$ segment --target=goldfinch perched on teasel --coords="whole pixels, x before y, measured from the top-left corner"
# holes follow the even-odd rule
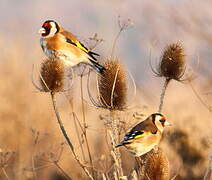
[[[129,152],[130,152],[135,156],[140,156],[150,151],[156,146],[159,144],[162,134],[163,131],[165,126],[171,125],[171,124],[167,122],[165,117],[161,114],[159,113],[156,113],[152,114],[146,119],[131,129],[125,136],[123,141],[115,147],[125,146]]]
[[[40,40],[41,46],[45,54],[50,58],[57,57],[62,60],[68,65],[72,67],[77,65],[81,63],[87,64],[91,66],[99,72],[101,73],[106,69],[98,63],[95,56],[99,56],[98,54],[91,51],[87,48],[80,42],[77,39],[72,33],[67,31],[57,23],[55,21],[51,20],[46,20],[39,31],[41,35],[41,39]]]

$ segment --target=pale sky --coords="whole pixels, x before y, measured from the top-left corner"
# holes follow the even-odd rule
[[[86,38],[92,36],[95,32],[106,41],[95,49],[103,56],[109,56],[114,38],[118,31],[117,20],[118,14],[124,19],[130,18],[134,22],[134,27],[124,32],[121,36],[117,44],[116,55],[122,58],[124,62],[138,79],[140,79],[139,74],[142,71],[144,75],[148,76],[152,73],[149,67],[149,53],[151,49],[153,59],[159,59],[163,48],[169,43],[179,41],[183,42],[188,58],[192,59],[196,58],[198,53],[204,66],[212,62],[212,10],[212,2],[209,0],[200,1],[196,0],[134,0],[66,0],[61,1],[55,0],[0,0],[0,37],[2,37],[9,47],[16,43],[16,39],[21,40],[33,56],[33,48],[39,49],[39,35],[36,33],[44,21],[48,19],[53,19],[59,22],[62,26],[71,31],[79,37]],[[211,67],[208,72],[212,73]]]

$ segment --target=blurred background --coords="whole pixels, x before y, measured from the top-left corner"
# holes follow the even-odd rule
[[[97,33],[99,38],[103,38],[104,42],[94,50],[101,55],[100,62],[110,55],[113,42],[119,30],[118,21],[118,15],[124,20],[130,19],[134,25],[122,33],[117,43],[115,54],[125,65],[134,78],[138,89],[137,101],[133,103],[134,111],[138,110],[146,116],[157,110],[163,79],[154,76],[149,65],[150,55],[154,66],[160,58],[164,47],[170,43],[181,41],[185,49],[187,64],[187,70],[195,73],[196,78],[192,83],[204,103],[210,107],[212,103],[212,24],[212,2],[208,0],[201,1],[195,0],[105,0],[65,0],[61,1],[53,0],[38,0],[34,1],[24,0],[0,0],[0,80],[1,84],[0,93],[0,149],[4,151],[11,150],[17,152],[7,169],[10,179],[33,179],[30,169],[32,153],[40,153],[59,145],[63,140],[56,123],[49,95],[38,92],[31,83],[32,65],[38,66],[45,57],[40,47],[38,31],[44,21],[52,18],[81,39],[87,39]],[[177,179],[202,179],[208,165],[208,154],[211,147],[212,127],[211,111],[204,106],[195,95],[188,84],[173,81],[168,88],[164,105],[164,112],[169,120],[175,124],[168,131],[160,145],[166,153],[170,161],[172,177],[178,173]],[[90,128],[89,135],[92,146],[92,151],[95,155],[95,147],[101,143],[103,135],[99,135],[99,127],[102,123],[96,113],[96,109],[88,105],[86,111]],[[73,139],[75,138],[73,121],[70,115],[71,110],[63,95],[57,99],[65,123]],[[75,163],[70,156],[67,149],[60,163],[68,173],[73,173],[75,177],[83,179],[79,171],[71,172],[70,167],[75,167]],[[76,89],[80,87],[76,85],[71,93],[75,101],[75,111],[80,113],[80,98],[78,98]],[[39,132],[41,140],[36,152],[32,152],[35,130]],[[41,180],[55,170],[43,168],[37,173]],[[130,171],[130,166],[126,161],[124,166],[126,173]],[[124,158],[131,158],[123,149]],[[1,179],[5,178],[4,174],[0,174]],[[104,154],[103,148],[99,155]]]

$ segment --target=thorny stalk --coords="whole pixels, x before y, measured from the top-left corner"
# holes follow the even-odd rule
[[[72,151],[74,151],[74,148],[67,134],[63,124],[60,117],[56,104],[56,101],[54,92],[51,92],[51,96],[54,109],[57,119],[58,123],[63,134],[68,144]]]
[[[36,143],[35,146],[32,151],[32,158],[31,156],[32,163],[32,167],[33,175],[36,179],[37,177],[37,176],[35,168],[35,163],[34,156],[36,149]]]
[[[3,173],[5,176],[7,180],[11,180],[10,179],[8,176],[6,171],[4,167],[1,168]]]
[[[34,148],[32,150],[32,158],[31,156],[32,166],[33,175],[36,179],[37,177],[35,165],[35,158],[34,160],[36,149],[37,149],[37,145],[39,138],[40,134],[38,130],[37,132],[35,129],[35,132],[32,128],[32,132],[35,136],[34,139]]]
[[[71,108],[71,110],[74,122],[75,127],[78,140],[80,147],[84,162],[86,161],[85,156],[84,150],[82,145],[82,141],[80,135],[78,127],[79,124],[79,126],[81,131],[83,132],[83,130],[82,126],[77,117],[74,111],[73,104],[73,103],[65,94],[65,96],[67,99]],[[78,122],[78,125],[77,124]]]
[[[81,140],[79,131],[75,116],[74,112],[72,112],[74,123],[74,124],[76,131],[77,136],[80,147],[84,162],[86,161],[85,156],[85,155],[82,144],[83,144]]]
[[[192,90],[196,96],[197,98],[206,109],[208,109],[209,112],[212,113],[212,107],[211,107],[207,104],[206,104],[202,98],[200,96],[194,87],[191,81],[189,81],[189,84]]]
[[[85,115],[84,99],[83,88],[83,77],[81,74],[80,79],[80,85],[81,101],[82,110],[83,120],[83,133],[85,140],[85,142],[86,144],[89,157],[90,163],[92,167],[92,174],[94,178],[94,173],[95,175],[94,171],[93,166],[94,168],[92,159],[90,149],[88,142],[87,133],[87,127]]]
[[[60,166],[57,162],[54,162],[55,166],[60,170],[65,178],[69,180],[73,180],[72,179]]]
[[[111,112],[110,110],[110,116],[112,124],[112,132],[111,136],[112,146],[112,150],[114,154],[113,159],[114,157],[115,163],[115,167],[117,171],[118,179],[123,176],[123,172],[122,168],[121,157],[120,152],[118,148],[115,148],[115,147],[118,143],[118,124],[115,114],[116,112],[112,110]]]
[[[207,168],[205,175],[204,175],[204,180],[211,180],[212,177],[212,162],[208,162],[210,163],[208,168]],[[211,164],[211,165],[210,164]],[[210,166],[211,166],[211,167]]]
[[[164,83],[160,97],[160,102],[158,112],[161,113],[163,106],[164,99],[167,88],[169,83],[171,79],[167,78],[166,78]]]
[[[60,117],[59,112],[56,105],[55,93],[53,92],[51,92],[51,97],[55,113],[56,117],[62,133],[66,140],[70,148],[75,159],[78,163],[80,166],[84,171],[88,177],[92,180],[94,180],[93,178],[90,174],[86,167],[81,163],[77,155],[74,150],[74,148],[67,134],[63,124]]]

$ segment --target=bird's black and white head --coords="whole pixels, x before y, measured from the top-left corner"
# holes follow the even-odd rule
[[[57,33],[59,32],[60,28],[58,24],[58,23],[53,20],[48,20],[44,22],[41,29],[39,31],[39,35],[40,33],[42,37],[45,38],[52,37]]]
[[[164,128],[164,127],[169,126],[172,124],[170,123],[166,120],[165,116],[160,113],[155,113],[150,116],[152,116],[152,120],[153,122],[161,133],[163,132]]]

